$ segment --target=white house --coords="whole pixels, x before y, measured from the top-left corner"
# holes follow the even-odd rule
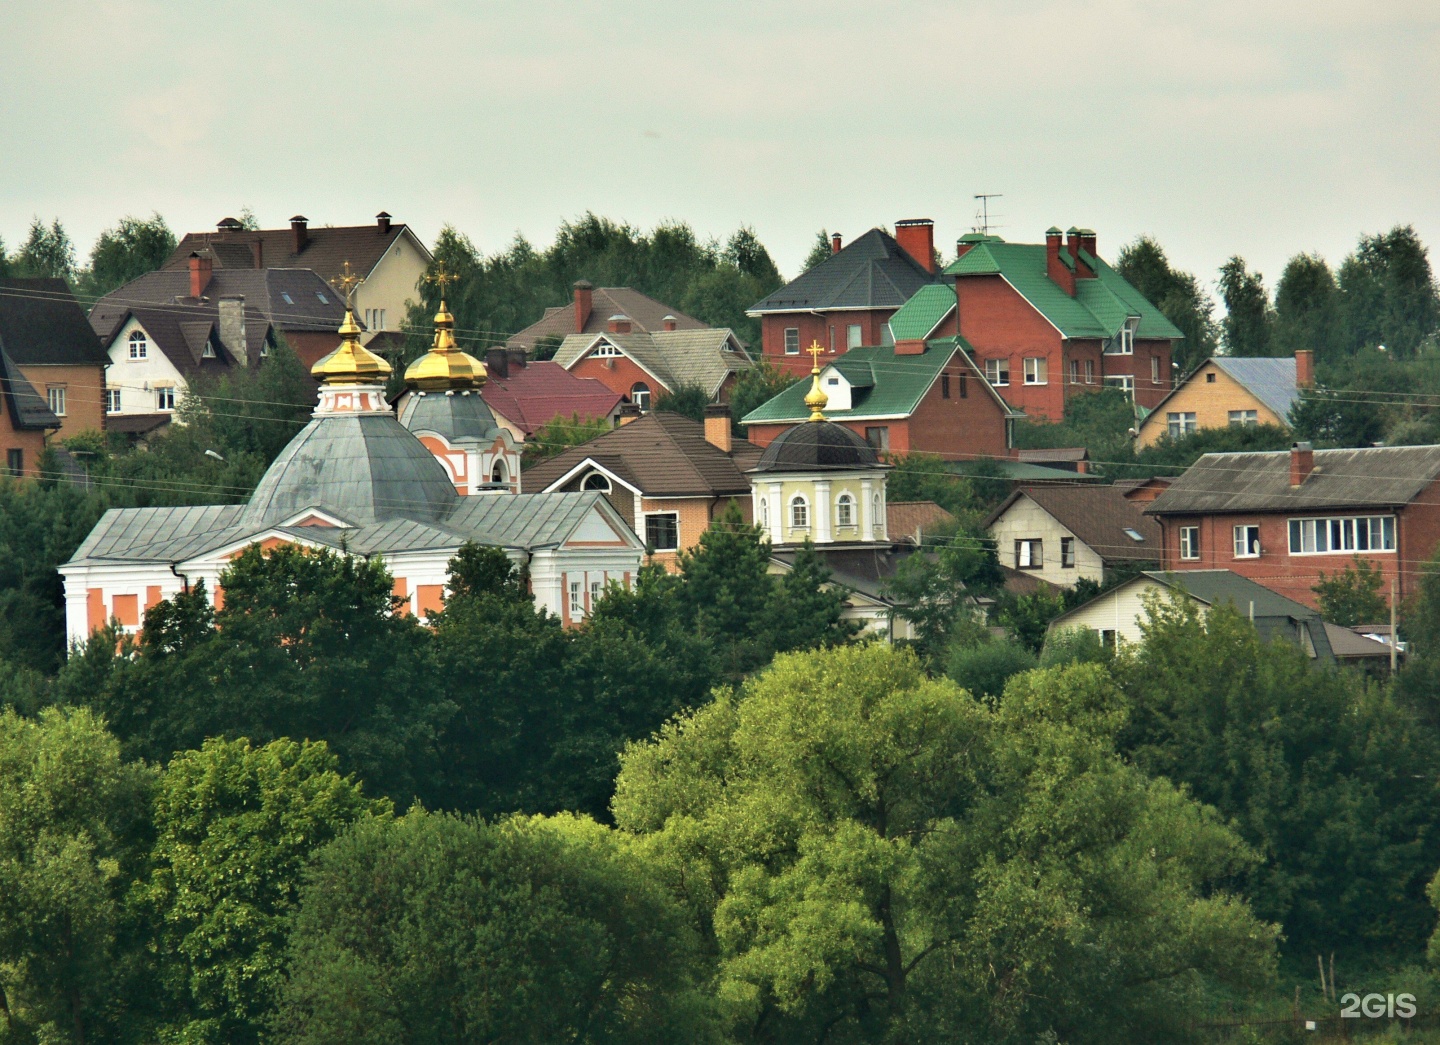
[[[1083,578],[1102,584],[1107,570],[1123,564],[1161,562],[1161,530],[1152,518],[1143,514],[1144,504],[1126,498],[1124,489],[1114,486],[1076,484],[1035,486],[1016,489],[982,524],[995,541],[1000,562],[1060,587],[1073,587]]]

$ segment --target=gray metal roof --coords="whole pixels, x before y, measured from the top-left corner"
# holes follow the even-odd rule
[[[1294,357],[1267,358],[1229,357],[1216,356],[1209,360],[1249,391],[1284,422],[1288,423],[1290,409],[1299,398]]]
[[[1145,510],[1154,515],[1383,507],[1397,507],[1411,503],[1440,472],[1440,445],[1420,446],[1324,450],[1314,451],[1314,469],[1299,487],[1290,487],[1290,451],[1207,454],[1201,457]]]
[[[440,435],[453,444],[462,440],[493,441],[501,432],[490,409],[478,391],[460,390],[435,392],[415,391],[408,393],[399,415],[400,423],[410,432],[429,431]]]
[[[212,539],[216,532],[230,527],[243,509],[243,505],[207,505],[198,506],[109,509],[101,518],[70,559],[70,564],[98,561],[177,561],[188,556],[182,553],[177,557],[165,553],[188,540],[202,545]]]
[[[503,494],[470,496],[460,499],[445,521],[446,526],[469,539],[505,546],[531,548],[555,545],[566,539],[584,517],[597,507],[609,517],[615,517],[601,493],[593,491],[575,493]]]

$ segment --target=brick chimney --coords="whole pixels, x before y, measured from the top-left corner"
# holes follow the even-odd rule
[[[662,326],[664,331],[670,332],[675,331],[678,327],[678,319],[674,315],[668,314],[662,318]]]
[[[188,258],[189,282],[189,297],[196,299],[201,298],[212,277],[213,261],[208,257],[201,257],[197,252],[192,252]]]
[[[1077,279],[1090,279],[1097,278],[1097,274],[1091,266],[1081,258],[1079,251],[1083,250],[1093,257],[1096,255],[1096,233],[1092,230],[1083,228],[1076,231],[1076,235],[1074,241],[1078,250],[1073,247],[1071,251],[1076,267],[1075,271]]]
[[[507,350],[501,347],[487,349],[484,360],[488,376],[503,379],[508,378],[508,363],[509,359]]]
[[[618,413],[617,426],[623,426],[639,419],[642,415],[640,408],[633,403],[627,402],[621,405]]]
[[[961,236],[956,242],[956,246],[957,260],[969,252],[983,238],[981,234],[972,232]]]
[[[525,349],[512,347],[506,349],[508,359],[507,364],[509,370],[519,370],[526,369],[528,361]]]
[[[834,231],[831,235],[831,251],[832,255],[837,254],[842,250],[842,239],[841,234]]]
[[[218,299],[218,328],[219,338],[223,346],[234,358],[240,366],[245,367],[249,365],[245,321],[245,300],[243,296],[227,297]]]
[[[706,441],[728,455],[732,449],[732,438],[731,409],[728,404],[709,404],[704,409],[704,430]]]
[[[243,225],[239,220],[232,217],[224,217],[217,224],[217,232],[222,234],[234,232],[243,230]]]
[[[607,328],[608,332],[626,334],[630,333],[632,329],[632,322],[629,317],[622,314],[617,314],[610,316],[607,322]]]
[[[392,216],[383,210],[376,215],[377,227],[379,232],[383,234],[390,232],[392,220]]]
[[[1301,486],[1314,469],[1314,452],[1311,442],[1297,442],[1292,445],[1290,453],[1290,488],[1296,488]]]
[[[1299,349],[1294,352],[1296,375],[1296,384],[1299,389],[1314,389],[1314,354],[1312,349]]]
[[[255,270],[263,269],[263,239],[257,235],[251,243],[252,254]]]
[[[300,254],[308,243],[308,219],[302,215],[295,215],[289,220],[294,240],[294,253]]]
[[[923,355],[926,350],[926,342],[922,339],[897,339],[894,348],[895,355]]]
[[[1058,256],[1061,248],[1062,231],[1057,227],[1052,226],[1046,233],[1046,261],[1048,277],[1073,297],[1075,293],[1075,275]]]
[[[592,312],[593,304],[593,285],[585,280],[580,280],[573,283],[575,319],[575,333],[583,332]]]
[[[905,252],[928,272],[933,273],[935,269],[933,232],[935,223],[930,219],[909,219],[896,222],[894,235],[897,242]]]

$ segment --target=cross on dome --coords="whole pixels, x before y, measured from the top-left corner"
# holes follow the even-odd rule
[[[821,387],[820,382],[820,376],[821,370],[818,364],[819,356],[823,350],[818,340],[813,340],[810,348],[806,350],[812,357],[812,389],[804,398],[805,405],[811,408],[810,422],[822,422],[826,420],[823,414],[823,410],[828,403],[828,397]]]

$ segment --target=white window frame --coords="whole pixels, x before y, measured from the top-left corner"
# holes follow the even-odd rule
[[[863,345],[863,328],[861,324],[849,324],[847,327],[847,350],[862,347]]]
[[[1048,360],[1044,357],[1024,357],[1023,362],[1023,380],[1025,385],[1042,386],[1048,384]]]
[[[121,388],[116,387],[114,388],[106,388],[106,413],[117,413],[121,412],[122,406]]]
[[[1094,360],[1088,359],[1084,361],[1085,375],[1085,384],[1093,384],[1095,373]]]
[[[216,358],[216,354],[213,343],[207,340],[202,350],[202,358],[207,358],[212,359]]]
[[[66,386],[48,386],[47,391],[47,403],[52,413],[59,417],[66,417]]]
[[[148,337],[143,330],[136,330],[131,332],[128,338],[129,353],[127,358],[131,361],[140,361],[148,358]]]
[[[584,587],[583,582],[572,579],[569,583],[569,617],[573,620],[583,619],[587,616],[584,597]]]
[[[877,426],[867,426],[865,430],[866,443],[878,452],[889,453],[889,425],[879,425]],[[871,433],[877,433],[877,439],[872,440]]]
[[[1151,362],[1152,384],[1159,384],[1161,380],[1160,369],[1160,356],[1151,356]]]
[[[674,521],[674,544],[669,547],[663,547],[656,545],[652,548],[656,552],[679,551],[680,541],[679,513],[674,511],[656,511],[643,513],[644,525],[644,538],[647,547],[650,547],[650,529],[649,522],[650,518],[671,517]]]
[[[652,400],[652,390],[643,382],[635,382],[630,391],[631,402],[643,413],[649,412]]]
[[[1025,539],[1016,539],[1014,548],[1015,556],[1015,568],[1025,570],[1036,570],[1043,569],[1044,562],[1043,547],[1043,538],[1027,538]]]
[[[855,518],[855,498],[847,491],[840,494],[836,500],[836,527],[852,527],[856,525]]]
[[[1181,411],[1177,412],[1167,412],[1166,417],[1167,432],[1171,438],[1177,439],[1193,433],[1198,430],[1197,414],[1192,411]]]
[[[590,599],[589,612],[593,612],[595,607],[603,596],[604,586],[604,581],[592,580],[589,585],[589,593]]]
[[[1260,544],[1260,526],[1256,523],[1243,523],[1234,525],[1232,529],[1234,559],[1253,559],[1261,557],[1263,550]]]
[[[797,493],[791,497],[788,503],[788,516],[791,530],[808,530],[810,526],[810,507],[808,499],[802,494]]]
[[[609,493],[613,493],[613,486],[609,477],[598,470],[592,470],[583,477],[580,487],[581,491],[594,491]],[[594,485],[597,480],[604,485]]]
[[[1080,361],[1072,358],[1069,362],[1069,380],[1072,385],[1081,384],[1080,373]]]
[[[604,358],[622,357],[624,353],[619,347],[607,342],[598,345],[591,353],[591,357]]]
[[[995,387],[1008,387],[1010,371],[1008,358],[993,358],[985,360],[985,375],[988,382]]]
[[[1228,412],[1228,422],[1231,427],[1259,426],[1258,410],[1233,410]]]
[[[1133,375],[1109,375],[1104,377],[1103,382],[1106,387],[1116,387],[1121,389],[1125,394],[1133,399],[1134,391],[1134,379]]]
[[[786,355],[800,355],[799,331],[799,327],[786,327],[783,333],[783,353]]]
[[[1076,567],[1075,540],[1074,536],[1060,537],[1060,568],[1065,569],[1071,569]]]
[[[176,399],[174,386],[159,386],[155,387],[157,410],[163,412],[174,411]]]
[[[1397,524],[1395,515],[1351,516],[1290,518],[1287,527],[1290,556],[1318,555],[1345,555],[1361,553],[1394,554],[1396,550]]]
[[[1184,561],[1196,561],[1201,558],[1200,543],[1200,527],[1196,525],[1179,527],[1179,551],[1180,559]]]

